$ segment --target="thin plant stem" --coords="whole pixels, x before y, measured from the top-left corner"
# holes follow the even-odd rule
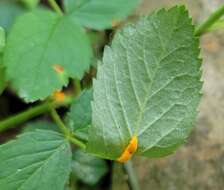
[[[136,174],[134,170],[132,160],[127,161],[129,162],[124,163],[124,168],[128,176],[128,182],[131,190],[140,190],[140,187],[138,179]]]
[[[219,8],[213,13],[200,25],[196,28],[195,33],[196,36],[200,36],[206,32],[207,32],[210,27],[220,19],[223,14],[224,16],[224,5],[223,5]]]
[[[55,0],[48,0],[49,3],[52,8],[58,15],[63,16],[64,15],[61,9],[58,5]]]
[[[52,107],[56,107],[59,105],[55,103],[51,101],[51,102],[48,101],[41,104],[31,108],[23,112],[17,114],[6,119],[2,121],[0,121],[0,132],[4,131],[5,130],[10,128],[15,127],[24,122],[39,115],[49,111]]]
[[[83,142],[78,139],[75,138],[70,131],[64,124],[60,117],[55,109],[56,108],[52,108],[50,112],[53,119],[58,126],[64,134],[65,136],[69,141],[83,149],[87,148],[86,147],[86,146]]]

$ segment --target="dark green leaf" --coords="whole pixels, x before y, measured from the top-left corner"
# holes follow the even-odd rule
[[[67,13],[70,14],[73,19],[74,20],[85,26],[90,28],[102,30],[103,29],[110,28],[116,23],[120,21],[129,15],[136,8],[140,1],[141,0],[112,0],[108,1],[104,0],[78,0],[80,1],[72,0],[65,0],[65,8]]]
[[[2,190],[52,190],[50,189],[59,190],[63,190],[67,181],[68,180],[71,166],[71,152],[69,144],[59,133],[54,132],[46,130],[37,130],[33,132],[28,132],[21,135],[15,140],[9,142],[0,146],[0,186]]]
[[[95,185],[108,171],[108,167],[105,161],[82,151],[83,150],[76,150],[73,155],[72,170],[75,176],[79,179],[85,183],[89,185]]]
[[[15,2],[8,0],[1,0],[0,3],[0,26],[2,26],[8,32],[10,29],[13,22],[14,22],[15,18],[25,12],[25,9],[19,5],[19,4],[14,1]]]
[[[61,17],[49,11],[33,11],[18,18],[8,38],[5,51],[4,62],[6,69],[6,75],[11,82],[14,88],[18,90],[19,95],[27,101],[34,101],[45,98],[57,90],[60,90],[68,81],[68,77],[71,77],[81,79],[85,71],[88,69],[91,62],[92,52],[88,37],[86,35],[80,26],[71,21],[69,17]],[[56,71],[56,67],[62,68],[62,71]]]
[[[88,130],[91,124],[91,115],[92,117],[91,103],[93,94],[92,89],[91,89],[83,92],[78,99],[77,99],[72,103],[70,111],[67,116],[66,120],[68,124],[69,127],[73,130],[75,135],[81,139],[87,141],[88,139]]]
[[[58,132],[60,132],[60,131],[57,125],[53,123],[46,121],[44,121],[40,120],[42,121],[37,121],[29,123],[24,127],[23,132],[32,132],[36,130],[36,129],[45,130],[50,130]]]
[[[134,136],[138,137],[138,145],[137,154],[152,157],[159,157],[172,153],[179,145],[183,143],[188,136],[192,128],[197,113],[196,109],[201,98],[200,91],[202,84],[200,81],[201,75],[201,60],[197,58],[199,55],[198,40],[194,35],[194,26],[192,26],[188,13],[183,6],[165,10],[163,9],[150,15],[151,16],[141,18],[139,22],[135,24],[127,26],[116,34],[111,46],[106,48],[104,53],[103,64],[99,67],[97,77],[93,85],[94,91],[92,107],[93,112],[92,119],[92,126],[89,131],[90,136],[88,141],[87,150],[104,158],[113,159],[117,159],[125,149],[129,143],[130,139]]]

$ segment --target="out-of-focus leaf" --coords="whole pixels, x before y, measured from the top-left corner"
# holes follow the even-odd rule
[[[83,92],[78,99],[74,100],[74,101],[71,106],[69,113],[67,115],[66,120],[68,124],[69,127],[73,130],[75,135],[79,138],[86,141],[88,140],[88,130],[91,124],[91,115],[92,117],[91,103],[93,96],[92,88]]]
[[[12,24],[17,16],[18,16],[25,12],[25,9],[17,3],[15,1],[5,0],[0,0],[0,26],[1,26],[8,32],[10,29]]]
[[[108,28],[110,28],[129,15],[139,4],[140,0],[87,0],[65,0],[65,8],[66,12],[70,15],[72,19],[78,22],[84,26],[90,28],[101,30]]]
[[[89,185],[95,185],[108,171],[108,167],[105,161],[89,154],[82,151],[83,150],[78,150],[73,153],[72,170],[73,174],[79,179],[83,182]]]
[[[91,46],[88,38],[81,27],[70,20],[70,18],[66,16],[62,17],[50,11],[36,10],[19,17],[13,27],[7,40],[4,57],[4,64],[6,68],[6,77],[10,80],[12,85],[18,92],[20,96],[28,102],[32,102],[40,99],[44,99],[67,84],[69,77],[81,79],[84,73],[89,67],[91,62],[92,52]]]

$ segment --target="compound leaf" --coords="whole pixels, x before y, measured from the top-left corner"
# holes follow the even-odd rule
[[[28,13],[18,18],[13,26],[12,30],[9,35],[6,45],[4,59],[4,63],[6,67],[6,76],[11,81],[14,88],[18,91],[19,95],[27,101],[30,102],[45,98],[57,90],[60,90],[68,81],[68,77],[71,77],[80,79],[88,68],[91,62],[92,52],[88,37],[80,26],[71,21],[69,17],[62,17],[57,15],[52,12],[40,10]]]
[[[73,0],[65,0],[65,8],[67,13],[70,14],[73,19],[81,24],[86,27],[101,30],[108,28],[110,28],[118,22],[120,21],[126,17],[136,8],[140,1],[141,0],[112,0],[108,1],[104,0],[83,0],[79,1]]]
[[[16,190],[14,189],[23,190],[47,190],[51,189],[58,190],[63,190],[66,183],[69,177],[69,174],[71,170],[71,159],[72,157],[69,143],[59,133],[51,131],[45,130],[37,130],[32,132],[28,132],[21,135],[15,140],[9,142],[0,146],[0,185],[1,189],[8,190]]]
[[[108,167],[106,163],[106,161],[96,157],[82,151],[82,150],[78,150],[73,153],[72,170],[73,174],[79,179],[83,182],[89,185],[95,185],[108,171]]]
[[[191,23],[188,13],[183,6],[167,10],[163,9],[148,16],[141,18],[139,22],[125,27],[116,34],[111,46],[105,48],[103,60],[103,64],[99,67],[97,77],[93,84],[94,93],[92,107],[92,126],[89,131],[89,138],[87,147],[87,151],[108,159],[117,159],[124,151],[133,137],[137,136],[138,140],[137,154],[149,157],[158,157],[167,155],[173,152],[177,146],[183,143],[188,136],[192,128],[197,112],[196,110],[200,100],[200,91],[202,84],[200,81],[201,75],[200,67],[202,62],[198,57],[199,55],[198,40],[194,35],[194,27]]]

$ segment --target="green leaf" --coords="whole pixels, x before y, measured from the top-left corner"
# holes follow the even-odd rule
[[[20,96],[29,102],[35,101],[40,99],[44,99],[55,91],[60,89],[68,83],[68,77],[81,79],[85,71],[88,69],[91,62],[92,52],[88,37],[80,26],[71,21],[69,17],[61,17],[49,11],[33,11],[18,18],[8,38],[5,51],[4,62],[6,69],[6,74],[12,83],[13,87],[17,90]],[[63,68],[57,71],[56,67]]]
[[[89,131],[89,139],[87,147],[88,151],[104,158],[113,159],[117,159],[123,152],[129,143],[132,137],[136,135],[138,138],[138,145],[137,154],[150,157],[158,157],[167,155],[171,153],[176,149],[178,145],[182,144],[188,136],[192,128],[197,112],[196,110],[201,97],[200,92],[202,84],[200,81],[201,75],[201,60],[198,59],[199,53],[199,44],[198,40],[194,35],[194,26],[192,26],[188,13],[183,6],[167,10],[163,9],[139,20],[136,24],[129,25],[117,33],[110,47],[105,48],[103,60],[103,65],[99,66],[97,78],[94,82],[93,87],[94,91],[92,107],[92,126]]]
[[[112,23],[116,22],[116,23],[120,21],[129,15],[139,4],[140,0],[113,0],[109,1],[103,0],[78,0],[80,1],[72,0],[65,0],[65,9],[68,14],[70,14],[73,19],[83,25],[83,26],[95,29],[101,30],[105,29],[110,28],[115,24]]]
[[[75,136],[76,136],[81,139],[87,141],[88,139],[88,130],[91,124],[92,111],[91,108],[91,102],[93,98],[93,94],[92,89],[91,89],[83,92],[78,99],[75,99],[71,106],[70,111],[67,115],[66,120],[70,129],[73,131],[74,131]]]
[[[47,121],[39,120],[41,121],[37,121],[29,123],[24,127],[23,132],[32,132],[38,129],[41,130],[50,130],[58,132],[60,132],[60,131],[57,125],[53,123]]]
[[[68,179],[71,167],[71,152],[69,144],[60,134],[55,132],[44,130],[37,130],[33,132],[28,132],[21,135],[15,140],[9,142],[0,146],[0,186],[2,190],[14,190],[18,189],[23,190],[48,190],[52,189],[57,190],[63,190]]]
[[[108,167],[105,161],[89,154],[82,151],[82,150],[78,150],[74,152],[73,156],[72,167],[72,171],[75,176],[83,182],[89,185],[95,185],[108,171]]]
[[[34,8],[37,6],[40,0],[21,0],[25,5],[26,6],[29,8],[33,9]]]
[[[8,32],[10,29],[12,24],[17,16],[18,16],[25,12],[25,9],[17,3],[9,0],[1,0],[0,3],[0,26],[2,26]]]
[[[2,63],[2,55],[0,55],[0,95],[2,93],[4,89],[6,84],[5,77],[5,71],[3,67],[1,61]]]
[[[0,28],[0,53],[3,53],[5,46],[5,38],[6,38],[4,29],[1,27]]]

